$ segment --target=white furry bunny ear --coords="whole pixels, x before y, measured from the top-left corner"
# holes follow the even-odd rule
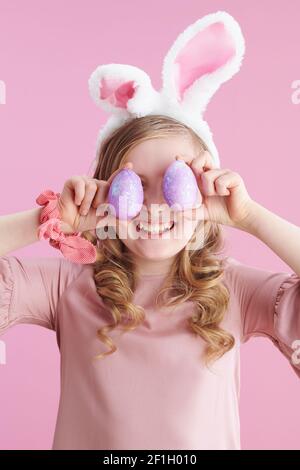
[[[132,115],[138,117],[151,112],[158,98],[158,93],[153,88],[149,76],[142,70],[135,66],[123,64],[105,64],[97,67],[90,77],[88,83],[90,95],[97,105],[102,107],[105,111],[122,116]]]
[[[184,30],[177,38],[165,57],[162,70],[163,86],[161,92],[170,100],[177,102],[186,111],[190,111],[202,115],[209,101],[221,84],[231,78],[240,68],[245,50],[245,42],[239,24],[230,14],[222,11],[206,15]]]

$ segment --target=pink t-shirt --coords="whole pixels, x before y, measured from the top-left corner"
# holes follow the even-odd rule
[[[92,266],[75,264],[63,258],[21,258],[13,256],[1,256],[0,261],[0,332],[17,323],[35,323],[55,331],[61,355],[61,394],[53,445],[52,449],[103,449],[107,450],[142,449],[240,449],[239,408],[239,370],[240,344],[253,335],[267,336],[285,356],[300,378],[300,366],[292,361],[293,341],[300,338],[300,278],[294,273],[267,271],[243,264],[228,256],[223,281],[230,290],[230,304],[221,326],[233,334],[236,340],[235,346],[208,369],[200,361],[200,353],[204,345],[203,340],[188,330],[186,319],[191,316],[194,306],[191,300],[182,305],[160,309],[154,307],[155,295],[163,280],[163,275],[145,275],[134,292],[134,303],[145,307],[146,321],[135,330],[122,334],[119,329],[110,332],[118,350],[103,359],[95,360],[94,356],[109,349],[96,337],[97,329],[113,320],[96,291]]]

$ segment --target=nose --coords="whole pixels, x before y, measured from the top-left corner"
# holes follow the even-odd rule
[[[162,182],[159,180],[155,185],[155,183],[151,186],[144,188],[144,203],[145,213],[143,218],[151,222],[158,223],[162,223],[170,221],[170,208],[165,199],[163,193],[162,186]]]

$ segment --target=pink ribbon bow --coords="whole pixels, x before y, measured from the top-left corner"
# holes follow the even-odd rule
[[[75,232],[68,234],[63,233],[61,229],[61,217],[57,207],[57,203],[60,193],[55,193],[51,190],[44,190],[36,199],[37,204],[44,206],[41,212],[40,219],[41,224],[38,228],[38,236],[39,240],[45,239],[45,240],[49,239],[49,244],[55,248],[59,249],[62,253],[64,257],[76,263],[87,264],[95,262],[96,258],[96,247],[89,241],[79,236],[79,232]]]

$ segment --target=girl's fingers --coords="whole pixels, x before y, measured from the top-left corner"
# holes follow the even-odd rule
[[[85,183],[85,193],[80,209],[80,214],[84,216],[88,214],[90,207],[96,192],[97,192],[98,187],[96,181],[93,179],[87,179]]]
[[[75,204],[78,206],[80,206],[85,194],[85,181],[81,178],[74,182],[74,189],[75,193],[74,198]]]
[[[85,191],[85,180],[80,176],[73,176],[73,177],[69,179],[66,183],[66,187],[70,189],[72,194],[72,198],[74,198],[74,202],[78,207],[81,203],[84,197]]]
[[[91,178],[84,176],[76,183],[77,192],[76,195],[76,200],[81,200],[80,215],[85,216],[87,215],[89,211],[91,206],[95,209],[106,200],[111,182],[118,172],[125,168],[132,168],[133,165],[132,162],[127,162],[114,172],[107,181]]]
[[[196,177],[200,177],[199,176],[203,171],[208,170],[215,169],[217,168],[213,161],[211,154],[207,151],[204,151],[198,156],[194,158],[190,164],[191,169],[194,171]]]
[[[203,192],[203,182],[201,176],[205,173],[211,174],[211,175],[207,182],[206,179],[204,182],[207,186],[208,195],[213,195],[214,191],[213,190],[213,182],[211,181],[212,175],[210,172],[213,170],[220,171],[214,163],[213,159],[209,151],[206,150],[196,157],[188,164],[192,170],[196,178],[200,191]],[[175,158],[184,160],[180,155]]]
[[[209,151],[204,151],[190,162],[189,165],[195,175],[201,195],[206,196],[225,196],[230,194],[227,183],[231,181],[231,177],[225,179],[221,179],[221,175],[232,175],[231,171],[227,169],[221,169],[216,166]],[[184,217],[193,218],[200,214],[202,209],[199,206],[197,201],[194,208],[184,212]],[[184,161],[184,158],[179,155],[175,157]]]
[[[229,175],[231,175],[227,173],[223,175],[222,175],[217,178],[216,179],[214,183],[216,192],[219,196],[223,196],[230,195],[230,191],[227,188],[226,182],[228,181],[228,176]],[[227,178],[227,179],[225,179],[225,175]]]
[[[220,195],[230,195],[230,192],[228,188],[234,190],[234,188],[238,186],[242,183],[242,179],[240,175],[238,173],[234,172],[231,171],[223,174],[216,179],[215,181],[215,185],[216,189]]]
[[[126,163],[122,165],[122,168],[126,168],[133,169],[133,163],[129,161],[130,162],[126,162]]]
[[[222,181],[216,188],[215,184],[215,180],[221,176],[227,174],[231,171],[227,169],[212,169],[201,173],[199,181],[199,183],[201,190],[202,194],[206,196],[214,196],[223,195]],[[222,194],[221,194],[217,191],[222,190]]]
[[[96,180],[97,187],[97,191],[92,203],[92,207],[96,209],[101,203],[105,202],[107,190],[107,182],[102,180]]]

